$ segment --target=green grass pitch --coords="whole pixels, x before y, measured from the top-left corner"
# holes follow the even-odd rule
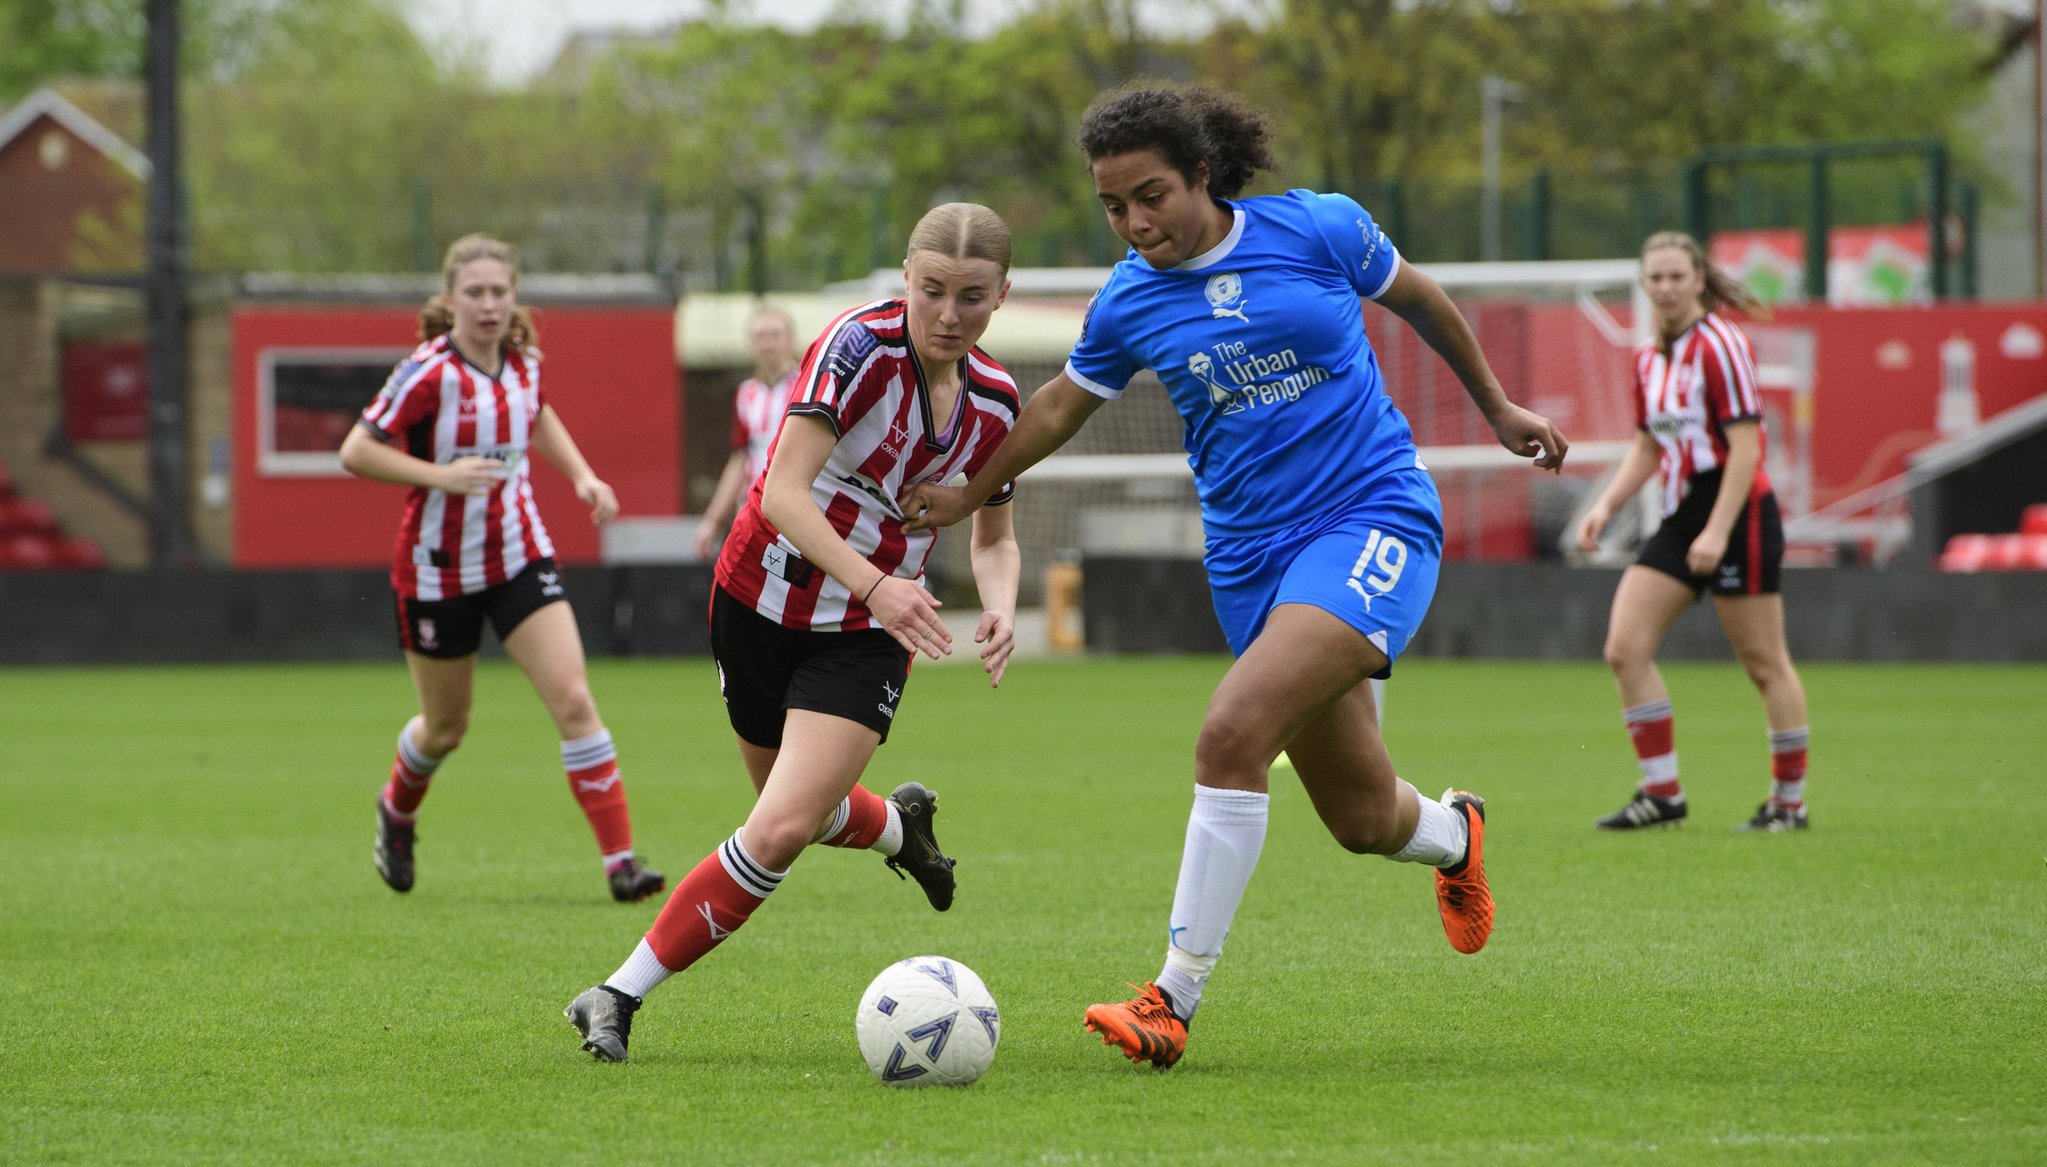
[[[943,794],[940,837],[959,860],[959,903],[940,917],[871,854],[813,850],[745,931],[654,995],[639,1017],[629,1065],[599,1065],[582,1053],[560,1009],[624,958],[659,906],[611,904],[537,700],[503,661],[482,667],[473,730],[424,805],[416,891],[394,896],[370,868],[371,801],[413,697],[400,666],[0,671],[0,1160],[12,1163],[272,1162],[797,1163],[2041,1163],[2047,1147],[2047,667],[1807,666],[1813,713],[1812,831],[1792,837],[1732,834],[1766,791],[1764,728],[1755,695],[1732,664],[1669,667],[1692,823],[1677,831],[1610,836],[1589,827],[1629,795],[1635,769],[1601,665],[1408,661],[1391,688],[1388,740],[1403,772],[1431,795],[1454,783],[1489,797],[1488,866],[1500,913],[1489,948],[1465,958],[1443,940],[1426,870],[1340,852],[1287,775],[1276,776],[1269,841],[1181,1066],[1166,1074],[1131,1066],[1080,1028],[1081,1009],[1156,974],[1189,800],[1194,729],[1222,660],[1020,660],[999,693],[969,667],[918,668],[870,787],[918,777]],[[621,750],[641,851],[675,880],[737,826],[750,801],[706,660],[597,661],[592,680]],[[853,1043],[852,1009],[871,975],[898,958],[937,951],[981,972],[1003,1008],[1004,1042],[992,1072],[965,1090],[888,1090],[871,1079]]]

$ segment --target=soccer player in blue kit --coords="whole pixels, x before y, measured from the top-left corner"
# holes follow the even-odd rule
[[[1490,934],[1493,908],[1482,865],[1483,800],[1458,790],[1432,801],[1396,775],[1378,728],[1369,678],[1386,676],[1420,624],[1435,588],[1442,549],[1441,504],[1404,419],[1389,400],[1361,318],[1365,298],[1395,312],[1448,363],[1506,448],[1548,471],[1560,468],[1568,446],[1550,421],[1508,401],[1466,322],[1436,282],[1406,263],[1368,214],[1349,197],[1305,191],[1236,200],[1255,172],[1273,166],[1263,116],[1233,95],[1195,85],[1124,88],[1101,95],[1084,114],[1078,139],[1112,229],[1133,248],[1096,295],[1065,369],[1030,398],[1008,440],[963,488],[915,487],[902,500],[916,527],[952,524],[1067,440],[1141,368],[1157,372],[1182,417],[1206,532],[1205,562],[1216,610],[1236,659],[1212,695],[1196,744],[1195,788],[1162,972],[1131,1001],[1089,1007],[1085,1024],[1134,1061],[1173,1066],[1266,837],[1268,766],[1286,750],[1323,824],[1346,851],[1432,865],[1445,932],[1458,952],[1478,952]]]

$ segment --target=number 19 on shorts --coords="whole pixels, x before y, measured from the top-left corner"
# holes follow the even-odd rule
[[[1363,598],[1368,612],[1373,599],[1392,591],[1397,584],[1408,559],[1408,550],[1404,542],[1396,536],[1374,529],[1370,533],[1346,581],[1347,585]]]

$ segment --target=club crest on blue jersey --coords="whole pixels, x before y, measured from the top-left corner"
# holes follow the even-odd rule
[[[1244,323],[1250,323],[1243,309],[1247,304],[1241,278],[1237,272],[1223,272],[1210,277],[1206,284],[1205,293],[1212,310],[1212,318],[1233,317]]]

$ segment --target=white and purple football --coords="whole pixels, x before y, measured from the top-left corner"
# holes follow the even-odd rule
[[[993,1062],[1000,1037],[998,1007],[980,977],[959,961],[936,955],[909,958],[888,966],[868,985],[856,1012],[855,1033],[862,1055],[877,1078],[890,1086],[967,1085],[979,1078]]]

